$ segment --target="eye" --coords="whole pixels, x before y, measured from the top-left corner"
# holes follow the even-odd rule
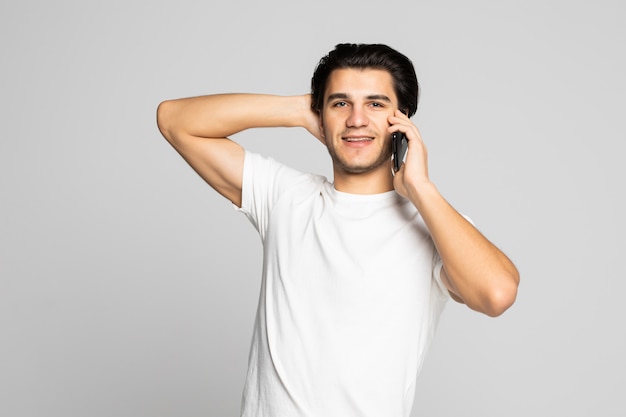
[[[377,108],[381,108],[385,107],[383,103],[377,102],[374,102],[370,103],[371,106]]]
[[[345,107],[347,106],[347,102],[343,101],[338,101],[333,104],[333,107]]]

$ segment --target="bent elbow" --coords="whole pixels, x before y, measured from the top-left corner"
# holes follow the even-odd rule
[[[172,121],[173,110],[172,101],[162,101],[157,108],[156,116],[158,129],[166,140],[171,143],[173,138],[171,125]]]
[[[519,281],[519,276],[515,270],[514,275],[505,280],[502,280],[502,283],[492,290],[489,296],[488,306],[484,312],[491,317],[497,317],[501,315],[513,305],[517,297]]]

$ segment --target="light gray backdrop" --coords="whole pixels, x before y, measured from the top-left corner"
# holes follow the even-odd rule
[[[516,262],[523,276],[518,301],[504,316],[492,320],[452,303],[444,314],[438,334],[419,380],[414,416],[624,416],[625,363],[624,177],[623,159],[626,82],[624,3],[618,0],[434,1],[221,2],[211,1],[3,1],[0,12],[0,415],[10,417],[237,416],[259,287],[260,243],[248,221],[200,180],[160,136],[155,125],[155,108],[164,99],[220,92],[305,93],[316,61],[338,42],[384,42],[413,58],[424,91],[416,120],[429,147],[431,177],[451,203],[474,219],[478,226]],[[330,174],[327,151],[301,129],[255,131],[234,137],[244,145],[304,169]]]

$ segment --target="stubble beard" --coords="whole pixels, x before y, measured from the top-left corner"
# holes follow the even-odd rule
[[[335,151],[334,146],[326,146],[333,162],[333,166],[348,174],[363,174],[374,170],[386,163],[390,163],[391,153],[391,146],[385,145],[377,157],[371,163],[355,163],[339,155]]]

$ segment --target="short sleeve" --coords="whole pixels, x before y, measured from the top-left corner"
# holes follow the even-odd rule
[[[259,233],[263,240],[265,237],[272,209],[285,194],[296,185],[311,176],[288,167],[270,158],[246,150],[244,159],[241,208],[234,206],[237,211],[243,212]]]
[[[450,296],[449,292],[447,288],[443,282],[441,278],[441,274],[443,266],[443,262],[435,248],[433,256],[433,262],[432,277],[437,286],[440,291],[446,298]]]

